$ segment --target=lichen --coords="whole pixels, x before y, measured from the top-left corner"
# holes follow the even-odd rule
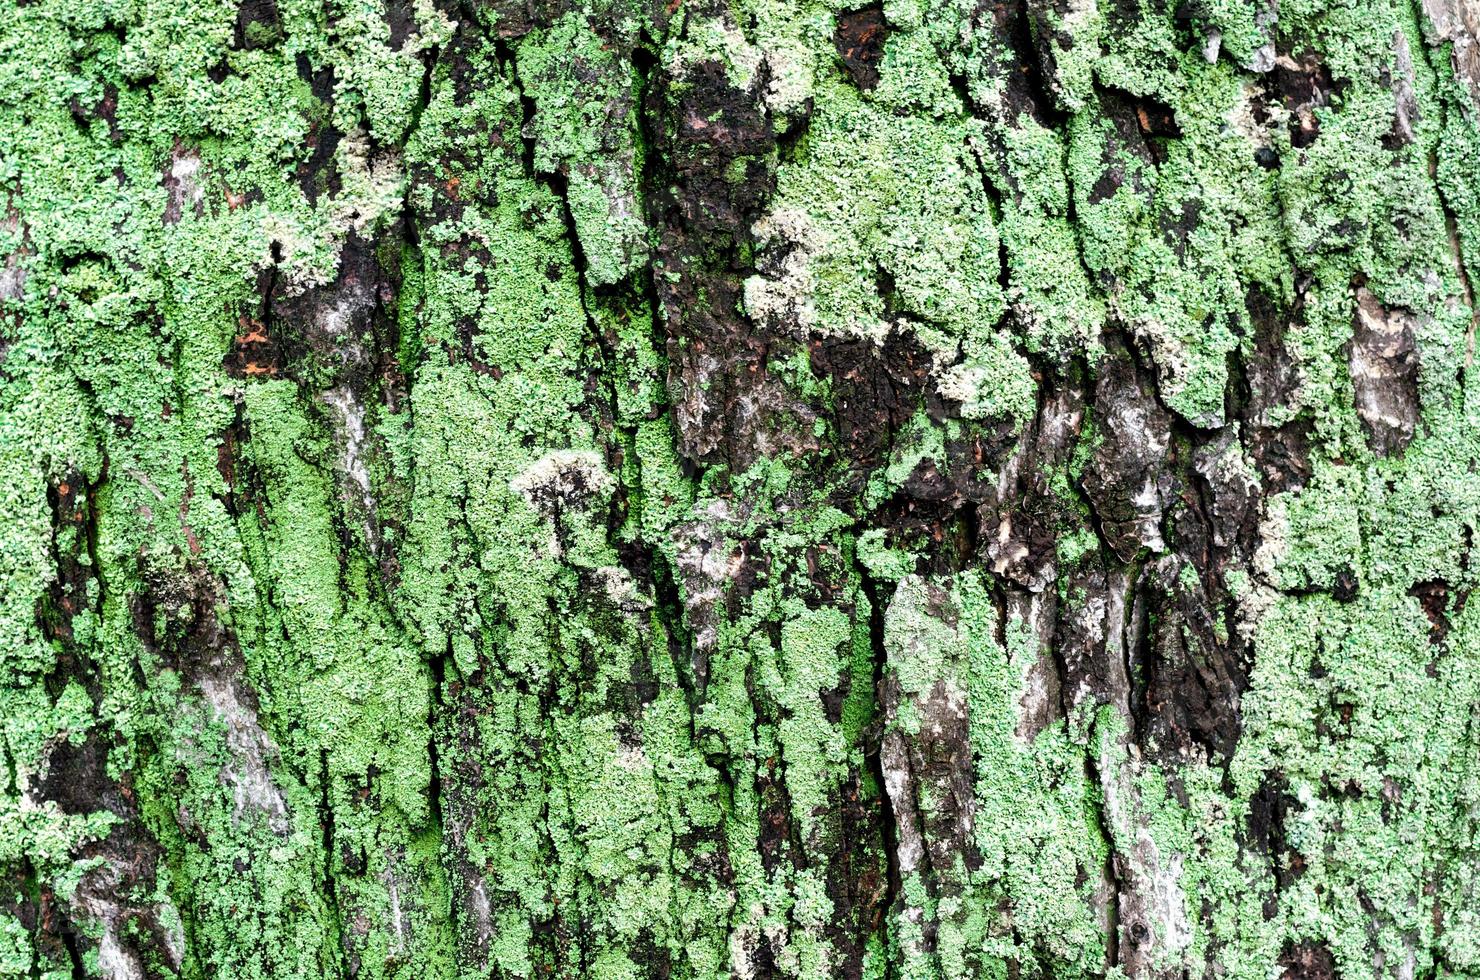
[[[78,4],[41,0],[0,9],[0,975],[26,976],[743,976],[1297,975],[1291,950],[1328,958],[1339,976],[1480,973],[1480,745],[1471,539],[1480,520],[1480,373],[1473,370],[1480,150],[1464,26],[1439,4],[986,5],[900,0],[859,8],[742,0],[720,11],[603,2],[563,8],[350,0]]]

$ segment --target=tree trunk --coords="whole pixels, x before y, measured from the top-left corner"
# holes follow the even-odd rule
[[[1480,610],[1470,552],[1480,513],[1480,372],[1473,370],[1480,235],[1480,7],[1472,0],[890,0],[857,9],[783,0],[240,0],[157,3],[4,0],[0,34],[0,976],[140,978],[1248,978],[1480,978]]]

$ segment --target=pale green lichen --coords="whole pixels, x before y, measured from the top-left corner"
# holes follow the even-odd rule
[[[756,845],[778,812],[806,853],[839,853],[838,798],[884,806],[867,754],[875,722],[871,617],[883,603],[884,669],[913,703],[942,683],[967,710],[977,866],[937,868],[954,890],[934,896],[911,874],[899,894],[938,924],[932,956],[900,961],[924,935],[913,920],[864,925],[864,975],[946,976],[1100,975],[1111,938],[1093,912],[1102,867],[1141,833],[1181,863],[1171,901],[1199,923],[1190,936],[1158,935],[1181,969],[1268,978],[1290,942],[1326,943],[1342,975],[1480,972],[1476,620],[1466,539],[1480,522],[1472,336],[1479,145],[1450,64],[1407,5],[1283,3],[1277,32],[1311,46],[1338,81],[1308,147],[1251,112],[1276,28],[1263,6],[1205,3],[1185,38],[1171,8],[1047,10],[1040,29],[1061,32],[1047,84],[1066,127],[1004,110],[1003,53],[966,4],[891,3],[878,87],[861,93],[837,65],[830,6],[747,3],[669,35],[638,11],[577,9],[505,45],[473,39],[458,74],[433,58],[454,42],[452,17],[420,2],[398,47],[378,3],[283,4],[234,46],[235,4],[24,4],[0,12],[0,319],[0,593],[1,865],[22,869],[0,906],[54,893],[75,918],[84,974],[104,973],[110,922],[83,903],[119,826],[159,847],[148,883],[113,899],[150,909],[182,942],[184,976],[378,976],[535,975],[554,968],[549,922],[574,931],[567,954],[597,978],[643,976],[655,948],[678,976],[723,976],[754,962],[759,936],[781,937],[779,971],[820,976],[838,967],[829,866],[762,858]],[[975,569],[934,578],[956,617],[947,624],[921,600],[923,562],[868,517],[974,422],[1032,421],[1043,360],[1094,360],[1107,318],[1142,341],[1168,408],[1201,429],[1223,425],[1230,365],[1255,352],[1245,300],[1254,288],[1299,311],[1284,336],[1299,379],[1289,416],[1313,422],[1310,479],[1267,500],[1260,562],[1225,576],[1255,644],[1240,741],[1229,763],[1131,761],[1114,712],[1076,713],[1024,738],[1020,708],[1041,644],[1021,618],[1000,627],[991,576]],[[713,59],[800,137],[765,160],[776,176],[745,309],[795,341],[908,333],[934,357],[929,380],[968,422],[915,415],[869,480],[860,514],[836,506],[847,465],[822,454],[694,475],[675,450],[661,312],[642,293],[651,233],[642,210],[641,78],[592,18],[679,70]],[[284,298],[335,283],[347,237],[400,237],[409,222],[416,240],[377,259],[399,286],[395,360],[409,390],[394,399],[348,387],[327,402],[321,376],[229,379],[222,369],[270,267]],[[1400,456],[1377,457],[1361,432],[1347,365],[1356,277],[1383,305],[1419,314],[1421,430]],[[103,779],[130,787],[130,814],[68,813],[35,797],[54,752],[107,743]],[[1288,841],[1306,868],[1278,897],[1271,869],[1248,859],[1249,804],[1268,781],[1289,797]],[[1165,102],[1179,127],[1151,164],[1116,144],[1101,91]],[[1054,551],[1061,568],[1102,560],[1075,490],[1091,440],[1068,471],[1042,475],[1069,517]],[[682,575],[695,528],[723,560],[743,549],[768,572],[743,590],[723,578],[708,601]],[[0,972],[64,977],[74,967],[37,945],[36,923],[0,912]],[[835,408],[837,386],[797,353],[773,370],[797,398]],[[1413,138],[1392,148],[1397,36],[1412,54]],[[718,611],[704,679],[685,658],[704,600]],[[1434,581],[1448,588],[1442,643],[1413,587]],[[622,546],[648,557],[668,594],[624,576]],[[55,587],[72,603],[65,638],[37,618]],[[297,171],[333,128],[333,176]],[[922,706],[904,703],[885,732],[919,738]],[[229,635],[205,660],[185,648],[198,625]],[[858,844],[857,865],[887,876],[883,838]],[[52,511],[67,482],[80,488],[81,527]],[[1093,190],[1109,163],[1128,178],[1104,199]],[[1103,827],[1107,788],[1125,785],[1124,807]]]

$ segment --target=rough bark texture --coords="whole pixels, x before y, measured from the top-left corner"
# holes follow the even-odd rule
[[[1471,551],[1480,511],[1480,372],[1473,369],[1480,248],[1480,7],[1472,0],[893,0],[866,6],[787,0],[3,0],[0,40],[0,976],[142,978],[1216,978],[1480,978],[1480,606]]]

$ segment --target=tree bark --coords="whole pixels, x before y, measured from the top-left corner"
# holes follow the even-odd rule
[[[891,0],[862,7],[783,0],[204,0],[189,4],[3,0],[0,48],[0,977],[148,978],[1240,978],[1480,978],[1480,613],[1470,552],[1480,513],[1480,373],[1473,369],[1480,245],[1480,7],[1472,0]]]

